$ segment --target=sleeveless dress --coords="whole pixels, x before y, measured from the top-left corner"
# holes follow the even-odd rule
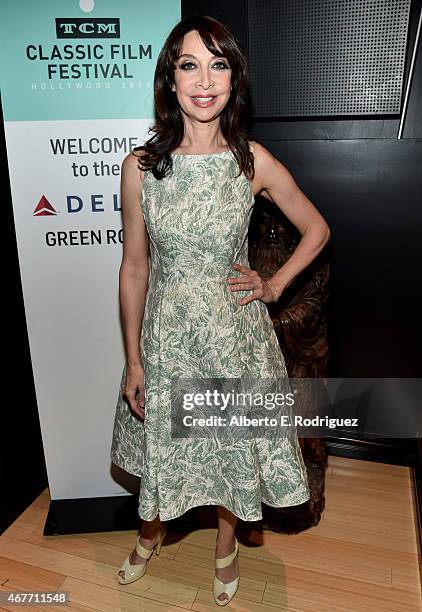
[[[232,445],[214,439],[192,438],[171,438],[171,379],[175,377],[217,377],[238,378],[244,375],[260,378],[287,377],[285,362],[266,305],[258,298],[243,306],[238,303],[241,298],[250,295],[250,290],[231,291],[226,279],[242,274],[230,266],[235,262],[249,267],[247,234],[254,201],[251,182],[243,173],[237,177],[239,167],[231,150],[209,154],[172,154],[172,174],[158,181],[149,170],[144,173],[141,206],[150,240],[150,273],[140,340],[140,351],[145,373],[145,421],[132,412],[122,394],[126,371],[123,367],[112,436],[111,461],[126,471],[140,477],[138,513],[142,519],[151,521],[159,514],[162,521],[177,518],[193,507],[205,505],[222,505],[245,522],[262,519],[261,502],[274,507],[294,506],[307,501],[310,495],[306,471],[295,429],[281,437],[235,440]]]

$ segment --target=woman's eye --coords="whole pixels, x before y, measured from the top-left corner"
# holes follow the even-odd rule
[[[213,65],[216,66],[220,66],[219,70],[220,69],[227,69],[230,67],[224,62],[219,61],[221,62],[217,62]]]
[[[184,62],[184,63],[180,65],[180,68],[184,70],[187,69],[188,66],[193,66],[195,67],[193,63],[191,62]]]

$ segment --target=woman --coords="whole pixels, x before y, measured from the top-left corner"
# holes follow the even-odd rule
[[[141,477],[138,514],[144,521],[135,547],[118,572],[118,580],[124,585],[143,576],[153,548],[158,555],[166,533],[162,521],[170,520],[201,504],[218,506],[218,530],[215,553],[214,600],[219,605],[227,605],[239,584],[238,545],[234,532],[237,519],[256,520],[262,519],[261,502],[277,507],[300,504],[310,499],[306,473],[296,434],[274,443],[270,439],[238,440],[232,446],[213,439],[171,437],[171,377],[239,377],[243,374],[261,378],[287,377],[285,363],[265,304],[276,300],[296,276],[315,258],[329,239],[329,229],[323,218],[297,185],[286,168],[261,145],[248,140],[245,128],[248,83],[245,58],[236,39],[221,23],[209,17],[191,17],[183,20],[171,31],[158,58],[154,84],[156,115],[154,134],[142,148],[123,159],[121,189],[124,232],[123,258],[120,270],[120,299],[127,359],[123,372],[113,435],[111,459],[127,471]],[[301,231],[302,239],[291,259],[267,281],[247,265],[247,232],[255,194],[271,199]]]

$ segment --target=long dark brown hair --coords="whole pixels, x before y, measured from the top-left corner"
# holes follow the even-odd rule
[[[181,53],[184,36],[191,31],[197,31],[207,49],[216,56],[226,58],[231,69],[231,93],[226,105],[220,115],[220,125],[222,133],[239,166],[239,175],[243,172],[250,180],[254,176],[254,159],[248,145],[248,135],[246,128],[249,111],[249,80],[245,55],[237,39],[222,23],[209,16],[188,16],[180,21],[173,29],[167,38],[158,58],[154,78],[155,124],[148,130],[154,134],[145,144],[135,149],[144,152],[139,161],[141,170],[151,170],[156,179],[163,179],[172,168],[171,152],[179,146],[184,134],[184,123],[182,114],[176,95],[171,88],[174,81],[175,65]]]

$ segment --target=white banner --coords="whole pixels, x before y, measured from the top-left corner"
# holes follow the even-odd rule
[[[4,1],[1,10],[3,52],[2,90],[9,169],[22,286],[35,385],[50,492],[52,500],[128,494],[111,476],[110,446],[121,375],[125,358],[120,324],[118,296],[118,272],[122,254],[122,232],[119,187],[121,162],[126,154],[145,140],[153,115],[152,83],[157,56],[168,33],[180,17],[180,3],[176,1],[127,0],[117,3],[110,0],[71,2],[67,0],[45,1],[41,3]],[[85,75],[75,77],[85,64]],[[28,27],[19,27],[23,18]],[[96,37],[86,36],[95,30]]]

